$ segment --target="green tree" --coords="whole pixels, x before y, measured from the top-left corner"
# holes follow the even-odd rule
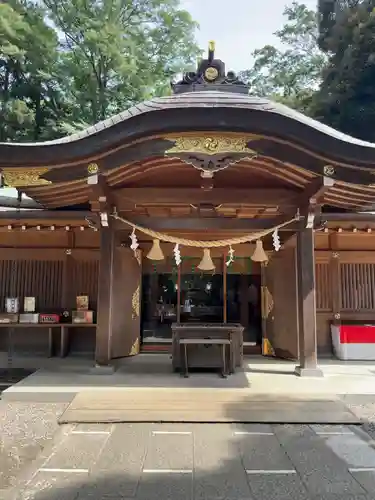
[[[309,113],[312,97],[320,84],[322,71],[327,61],[327,56],[319,48],[317,43],[319,36],[318,22],[316,12],[308,9],[305,4],[294,2],[283,11],[287,21],[282,28],[275,33],[280,42],[282,48],[277,48],[271,45],[267,45],[253,52],[254,63],[251,69],[241,73],[242,78],[250,84],[250,94],[264,96],[277,101],[304,112]]]
[[[329,40],[332,36],[335,25],[345,19],[347,9],[352,9],[358,7],[363,0],[318,0],[319,37],[319,45],[323,51],[328,51]]]
[[[58,41],[54,30],[46,25],[43,18],[44,12],[40,7],[25,1],[12,0],[0,4],[0,141],[17,140],[30,140],[39,138],[43,133],[45,128],[51,126],[51,121],[56,120],[59,112],[55,94],[54,81],[52,73],[57,56]]]
[[[340,16],[336,16],[335,21],[325,36],[324,45],[329,55],[329,63],[324,73],[323,81],[319,91],[314,97],[313,112],[316,118],[348,134],[370,141],[375,141],[375,90],[374,86],[375,74],[375,41],[374,37],[375,25],[375,10],[372,0],[366,0],[353,7],[340,10]]]
[[[179,0],[10,0],[0,4],[0,141],[23,141],[52,139],[95,123],[125,109],[131,105],[155,95],[164,95],[170,91],[169,82],[173,74],[181,72],[194,60],[199,51],[195,43],[194,35],[196,24],[187,12],[179,8]]]
[[[66,96],[74,104],[70,118],[70,125],[77,127],[95,123],[155,94],[163,94],[168,91],[170,78],[173,74],[182,70],[199,52],[194,40],[195,24],[187,12],[179,9],[179,0],[44,0],[43,2],[52,21],[61,34],[62,51],[61,56],[62,72]]]

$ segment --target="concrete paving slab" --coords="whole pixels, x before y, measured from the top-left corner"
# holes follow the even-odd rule
[[[107,424],[76,424],[72,430],[73,435],[74,434],[83,433],[101,433],[110,434],[112,431],[112,426]]]
[[[325,493],[326,494],[319,495],[315,495],[309,498],[312,500],[374,500],[374,497],[370,495],[362,494],[353,494],[349,493],[345,494]]]
[[[351,472],[354,477],[363,488],[370,494],[374,495],[375,498],[375,470],[373,471]]]
[[[228,432],[228,426],[201,426],[197,425],[194,431],[194,500],[223,500],[252,499],[252,497],[247,480],[247,476],[244,469],[241,458],[236,447],[231,440],[231,433]]]
[[[275,434],[291,460],[304,483],[310,495],[323,495],[329,492],[343,495],[347,493],[360,494],[364,494],[365,491],[348,471],[348,465],[343,461],[330,449],[325,445],[325,441],[318,436],[307,426],[299,429],[299,435],[295,433],[293,426],[275,426]]]
[[[77,489],[77,495],[76,500],[125,500],[130,499],[134,500],[136,492],[138,488],[138,478],[133,478],[122,471],[115,474],[115,473],[107,471],[99,471],[90,475],[88,481],[80,485]]]
[[[142,424],[138,425],[121,425],[115,426],[109,438],[103,451],[92,469],[92,474],[105,482],[106,489],[110,489],[109,485],[106,478],[111,482],[113,478],[118,493],[126,497],[134,497],[137,491],[142,472],[146,454],[149,446],[150,438],[150,427]]]
[[[140,423],[107,425],[108,431],[107,436],[97,433],[92,434],[92,426],[86,427],[82,434],[72,434],[77,427],[69,426],[67,433],[52,446],[43,461],[39,460],[29,482],[21,491],[34,500],[108,500],[146,500],[171,498],[185,500],[259,500],[264,499],[313,500],[375,500],[374,474],[375,470],[354,468],[327,445],[329,438],[340,439],[340,448],[346,452],[351,447],[354,451],[354,457],[360,456],[364,446],[371,447],[364,433],[323,435],[315,433],[319,429],[334,433],[335,427],[311,427],[306,425],[202,424],[148,424]],[[85,469],[53,469],[53,457],[64,456],[71,463],[82,466],[88,463],[82,457],[89,449],[77,441],[68,451],[66,444],[69,439],[93,438],[103,437],[107,439],[96,461]],[[354,437],[358,439],[348,444],[347,439]],[[17,500],[28,498],[19,494]],[[2,500],[8,500],[8,496],[1,496]],[[59,461],[60,467],[67,464]],[[106,426],[100,426],[101,433]]]
[[[26,487],[14,497],[14,500],[75,500],[82,482],[88,480],[88,475],[85,473],[74,473],[76,474],[57,472],[38,472]]]
[[[70,434],[63,442],[60,446],[43,465],[43,469],[76,469],[89,471],[98,459],[102,450],[108,439],[108,435],[104,434]]]
[[[193,438],[192,434],[173,434],[165,433],[161,434],[157,433],[152,433],[149,443],[149,446],[144,463],[143,470],[162,470],[193,471]]]
[[[353,430],[348,426],[340,425],[325,425],[319,424],[317,425],[312,425],[310,426],[315,433],[319,435],[351,435],[353,434]]]
[[[286,471],[294,471],[295,469],[293,464],[288,457],[275,436],[261,435],[242,435],[237,437],[237,444],[244,468],[248,471],[257,471],[261,470],[268,471],[277,471],[281,470]]]
[[[142,475],[136,497],[137,500],[193,500],[193,478],[192,474],[180,473],[148,473]]]
[[[268,424],[261,424],[257,423],[255,424],[231,423],[230,428],[234,436],[251,435],[272,435],[274,434],[273,430],[272,425]]]
[[[375,449],[355,435],[329,435],[324,437],[326,446],[332,450],[339,458],[347,463],[350,468],[373,468],[375,471]]]
[[[251,491],[256,500],[311,500],[307,492],[307,491],[298,475],[294,474],[275,474],[269,475],[259,474],[249,476],[249,483]]]

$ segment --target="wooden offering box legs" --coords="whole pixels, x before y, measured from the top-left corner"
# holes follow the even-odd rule
[[[235,372],[236,368],[242,366],[243,356],[243,334],[244,326],[237,324],[211,323],[213,324],[198,323],[194,324],[174,323],[172,326],[172,364],[174,371],[183,370],[187,371],[189,367],[197,369],[221,369],[224,375],[226,369],[222,354],[226,350],[229,357],[228,364],[230,373]],[[227,345],[227,349],[223,346],[224,340]]]

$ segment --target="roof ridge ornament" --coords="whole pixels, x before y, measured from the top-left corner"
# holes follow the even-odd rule
[[[172,91],[176,94],[198,91],[218,91],[244,94],[248,94],[249,90],[249,86],[240,80],[233,71],[226,72],[225,63],[219,59],[215,59],[215,43],[212,39],[208,45],[208,54],[207,59],[203,59],[198,62],[196,71],[185,73],[182,80],[176,83],[171,82]]]

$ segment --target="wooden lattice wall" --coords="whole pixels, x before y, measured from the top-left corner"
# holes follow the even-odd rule
[[[19,297],[22,309],[24,296],[36,296],[37,311],[50,311],[66,307],[73,309],[75,305],[76,295],[88,295],[90,300],[90,307],[95,310],[97,306],[98,280],[99,267],[98,252],[90,252],[67,255],[62,250],[56,250],[53,255],[50,251],[45,256],[41,251],[39,257],[34,251],[30,251],[30,255],[26,254],[24,250],[20,251],[15,249],[12,256],[8,251],[2,258],[0,249],[0,310],[5,311],[5,297]]]
[[[333,253],[330,257],[328,252],[316,252],[319,256],[316,265],[316,293],[317,311],[324,312],[330,311],[347,313],[352,312],[354,313],[375,311],[375,255],[369,252],[351,252]]]

